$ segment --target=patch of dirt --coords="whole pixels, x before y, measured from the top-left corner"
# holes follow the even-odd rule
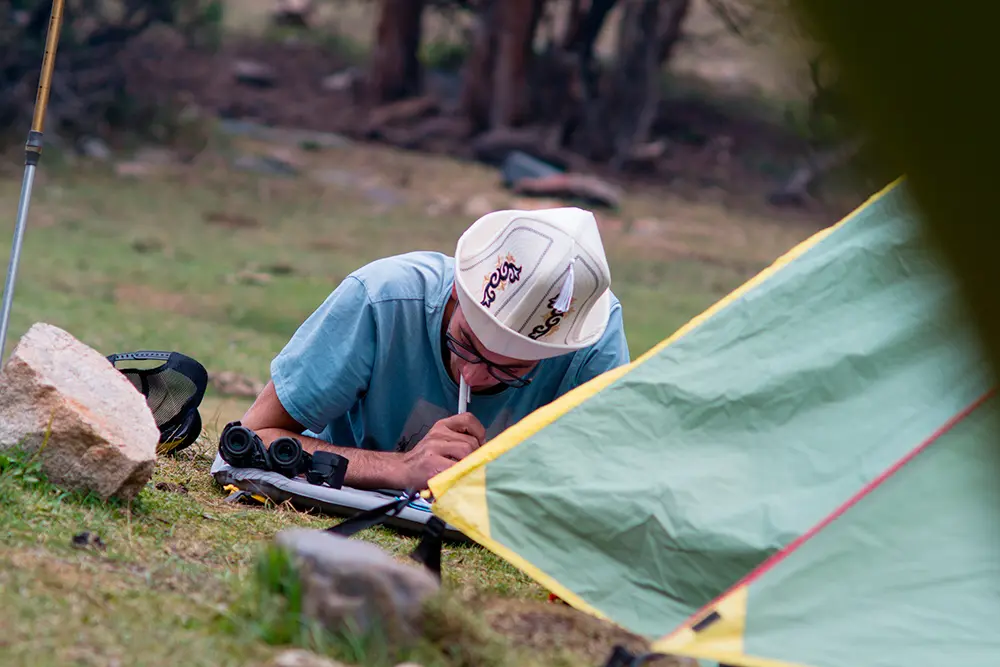
[[[203,311],[203,305],[191,295],[160,290],[145,285],[125,284],[117,286],[114,290],[114,298],[116,303],[141,305],[145,307],[192,317],[200,315]]]
[[[213,554],[213,549],[208,545],[196,543],[192,540],[178,539],[174,539],[169,541],[166,548],[171,553],[185,561],[197,563],[210,566],[215,564],[216,560]]]
[[[555,646],[564,646],[570,651],[588,660],[588,664],[603,664],[611,654],[615,646],[621,646],[638,655],[650,652],[648,644],[641,638],[611,624],[583,613],[560,602],[543,602],[530,600],[492,599],[484,602],[484,617],[491,628],[521,648],[536,649],[540,652],[548,652]],[[671,657],[645,663],[659,667],[691,667],[691,663],[683,659]]]
[[[35,572],[35,578],[48,588],[64,591],[122,590],[127,587],[127,582],[113,577],[104,577],[75,563],[64,560],[42,549],[12,550],[7,552],[5,559],[10,566],[19,570],[30,570]]]
[[[211,578],[188,572],[182,572],[146,564],[124,561],[97,551],[81,552],[79,559],[67,559],[43,548],[37,549],[10,549],[0,560],[0,584],[5,584],[2,571],[9,569],[32,572],[32,577],[39,585],[55,594],[70,596],[79,595],[100,606],[104,605],[103,600],[126,591],[149,586],[156,590],[169,590],[200,596],[217,591],[207,585]]]
[[[229,229],[250,229],[259,228],[261,225],[260,221],[253,217],[239,214],[220,211],[212,211],[203,213],[203,218],[207,224],[213,225]]]
[[[44,548],[22,549],[13,548],[0,556],[0,585],[4,584],[3,572],[9,570],[31,571],[34,580],[44,587],[55,591],[82,592],[88,598],[92,595],[102,596],[139,587],[175,591],[208,599],[224,592],[210,585],[214,580],[213,574],[162,567],[151,556],[138,561],[121,560],[120,555],[111,555],[99,550],[78,551],[80,557],[72,559],[63,557]],[[182,550],[182,557],[195,562],[210,562],[210,547],[196,545]],[[123,542],[119,541],[114,546],[121,547]]]
[[[187,494],[188,490],[185,485],[179,483],[163,482],[159,482],[154,486],[158,490],[174,493]]]
[[[173,102],[187,100],[210,112],[224,117],[252,120],[266,124],[320,131],[334,131],[357,123],[358,112],[349,92],[327,91],[320,85],[324,78],[347,66],[347,62],[330,51],[308,43],[280,43],[246,38],[229,43],[212,52],[188,47],[180,38],[165,30],[135,40],[122,62],[128,69],[128,87],[134,94],[151,101]],[[273,85],[250,85],[239,82],[234,74],[240,61],[265,63],[273,76]]]
[[[256,398],[264,387],[264,383],[232,371],[222,371],[215,373],[209,373],[209,385],[222,396],[226,396],[250,398]]]

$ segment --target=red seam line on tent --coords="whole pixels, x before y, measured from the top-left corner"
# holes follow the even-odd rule
[[[705,611],[709,610],[736,588],[748,585],[774,567],[800,546],[842,515],[899,470],[988,400],[995,392],[996,388],[991,388],[967,407],[952,417],[923,442],[874,479],[847,501],[811,529],[790,543],[730,587],[723,593],[692,615],[691,620],[700,619]]]
[[[749,574],[743,584],[749,584],[772,568],[803,543],[841,516],[848,510],[901,469],[918,455],[973,412],[992,396],[996,389],[992,388],[950,419],[914,449],[878,476],[818,524],[785,547]]]

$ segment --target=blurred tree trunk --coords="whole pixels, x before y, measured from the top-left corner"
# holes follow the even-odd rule
[[[660,100],[660,75],[682,33],[682,24],[690,5],[690,0],[621,0],[622,15],[619,23],[618,50],[613,68],[605,74],[599,88],[595,82],[588,85],[584,102],[583,123],[573,143],[576,149],[599,161],[611,161],[613,168],[620,169],[628,162],[635,147],[648,139]],[[585,72],[585,77],[593,81],[593,76]]]
[[[582,5],[580,0],[570,0],[569,6],[566,13],[567,26],[563,36],[563,47],[566,48],[580,32],[582,24],[588,13],[588,11]]]
[[[545,0],[489,0],[479,15],[478,26],[471,53],[464,72],[461,111],[469,119],[476,130],[503,128],[515,126],[527,116],[529,109],[529,97],[527,89],[528,72],[530,67],[533,42]]]
[[[663,69],[681,36],[681,27],[690,5],[690,0],[647,0],[646,5],[656,5],[655,9],[641,12],[639,18],[641,29],[641,43],[632,55],[637,82],[633,85],[635,105],[623,107],[624,113],[620,124],[612,164],[613,169],[621,169],[631,156],[633,149],[649,140],[649,136],[659,108],[661,79]]]
[[[495,60],[496,31],[494,29],[494,18],[497,12],[497,2],[488,0],[478,16],[475,34],[473,39],[469,56],[464,68],[460,106],[461,113],[471,122],[471,126],[476,132],[489,128],[492,71]]]
[[[383,0],[376,25],[375,46],[369,74],[369,101],[374,104],[383,104],[418,94],[421,88],[422,74],[418,57],[421,35],[421,26],[425,0]]]
[[[672,55],[675,47],[681,39],[683,22],[690,8],[690,0],[671,0],[661,6],[659,17],[659,32],[657,38],[660,44],[659,59],[659,67],[663,67]]]
[[[494,72],[493,101],[490,123],[492,128],[510,127],[523,119],[529,109],[529,98],[526,84],[533,42],[545,0],[503,0],[498,18],[499,39],[497,44],[498,58]]]
[[[609,13],[617,3],[617,0],[591,0],[585,11],[577,5],[572,6],[564,41],[564,47],[567,51],[580,53],[588,61],[592,58],[593,48]]]

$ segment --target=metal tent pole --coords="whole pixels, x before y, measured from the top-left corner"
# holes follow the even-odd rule
[[[32,124],[25,146],[25,169],[18,209],[11,254],[9,259],[0,318],[0,359],[3,358],[8,330],[16,276],[27,218],[36,168],[40,160],[42,149],[44,123],[55,60],[55,56],[62,25],[64,0],[53,0],[35,105]]]

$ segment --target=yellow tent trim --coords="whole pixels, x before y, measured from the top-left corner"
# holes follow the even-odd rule
[[[450,507],[435,507],[435,513],[469,536],[476,534],[488,538],[490,534],[489,527],[489,520],[485,502],[486,490],[485,467],[479,467],[465,475],[462,484],[452,487],[449,497]],[[450,508],[456,506],[463,507],[467,510],[456,516],[451,515]]]
[[[748,594],[748,588],[744,585],[733,589],[708,613],[701,613],[695,622],[690,622],[673,633],[652,643],[652,650],[659,653],[703,659],[737,667],[809,667],[804,665],[745,655],[745,637]],[[715,615],[718,619],[696,633],[691,627]]]
[[[701,618],[717,616],[716,620],[699,632],[693,629],[698,623],[690,623],[672,634],[653,643],[653,651],[670,654],[678,654],[683,651],[687,656],[696,654],[707,659],[717,659],[725,663],[733,656],[742,656],[744,652],[744,637],[748,591],[746,586],[735,588],[725,597],[707,614],[703,614]]]
[[[520,569],[544,587],[575,607],[602,619],[606,617],[554,579],[503,545],[493,540],[490,534],[486,486],[485,466],[624,376],[740,297],[769,278],[787,264],[804,253],[832,232],[845,224],[855,215],[897,185],[902,179],[896,179],[836,224],[811,236],[785,253],[765,269],[629,364],[610,370],[575,388],[554,401],[538,409],[459,462],[429,480],[428,485],[435,499],[432,505],[433,512],[472,539]],[[763,667],[772,667],[778,663],[758,663]]]

